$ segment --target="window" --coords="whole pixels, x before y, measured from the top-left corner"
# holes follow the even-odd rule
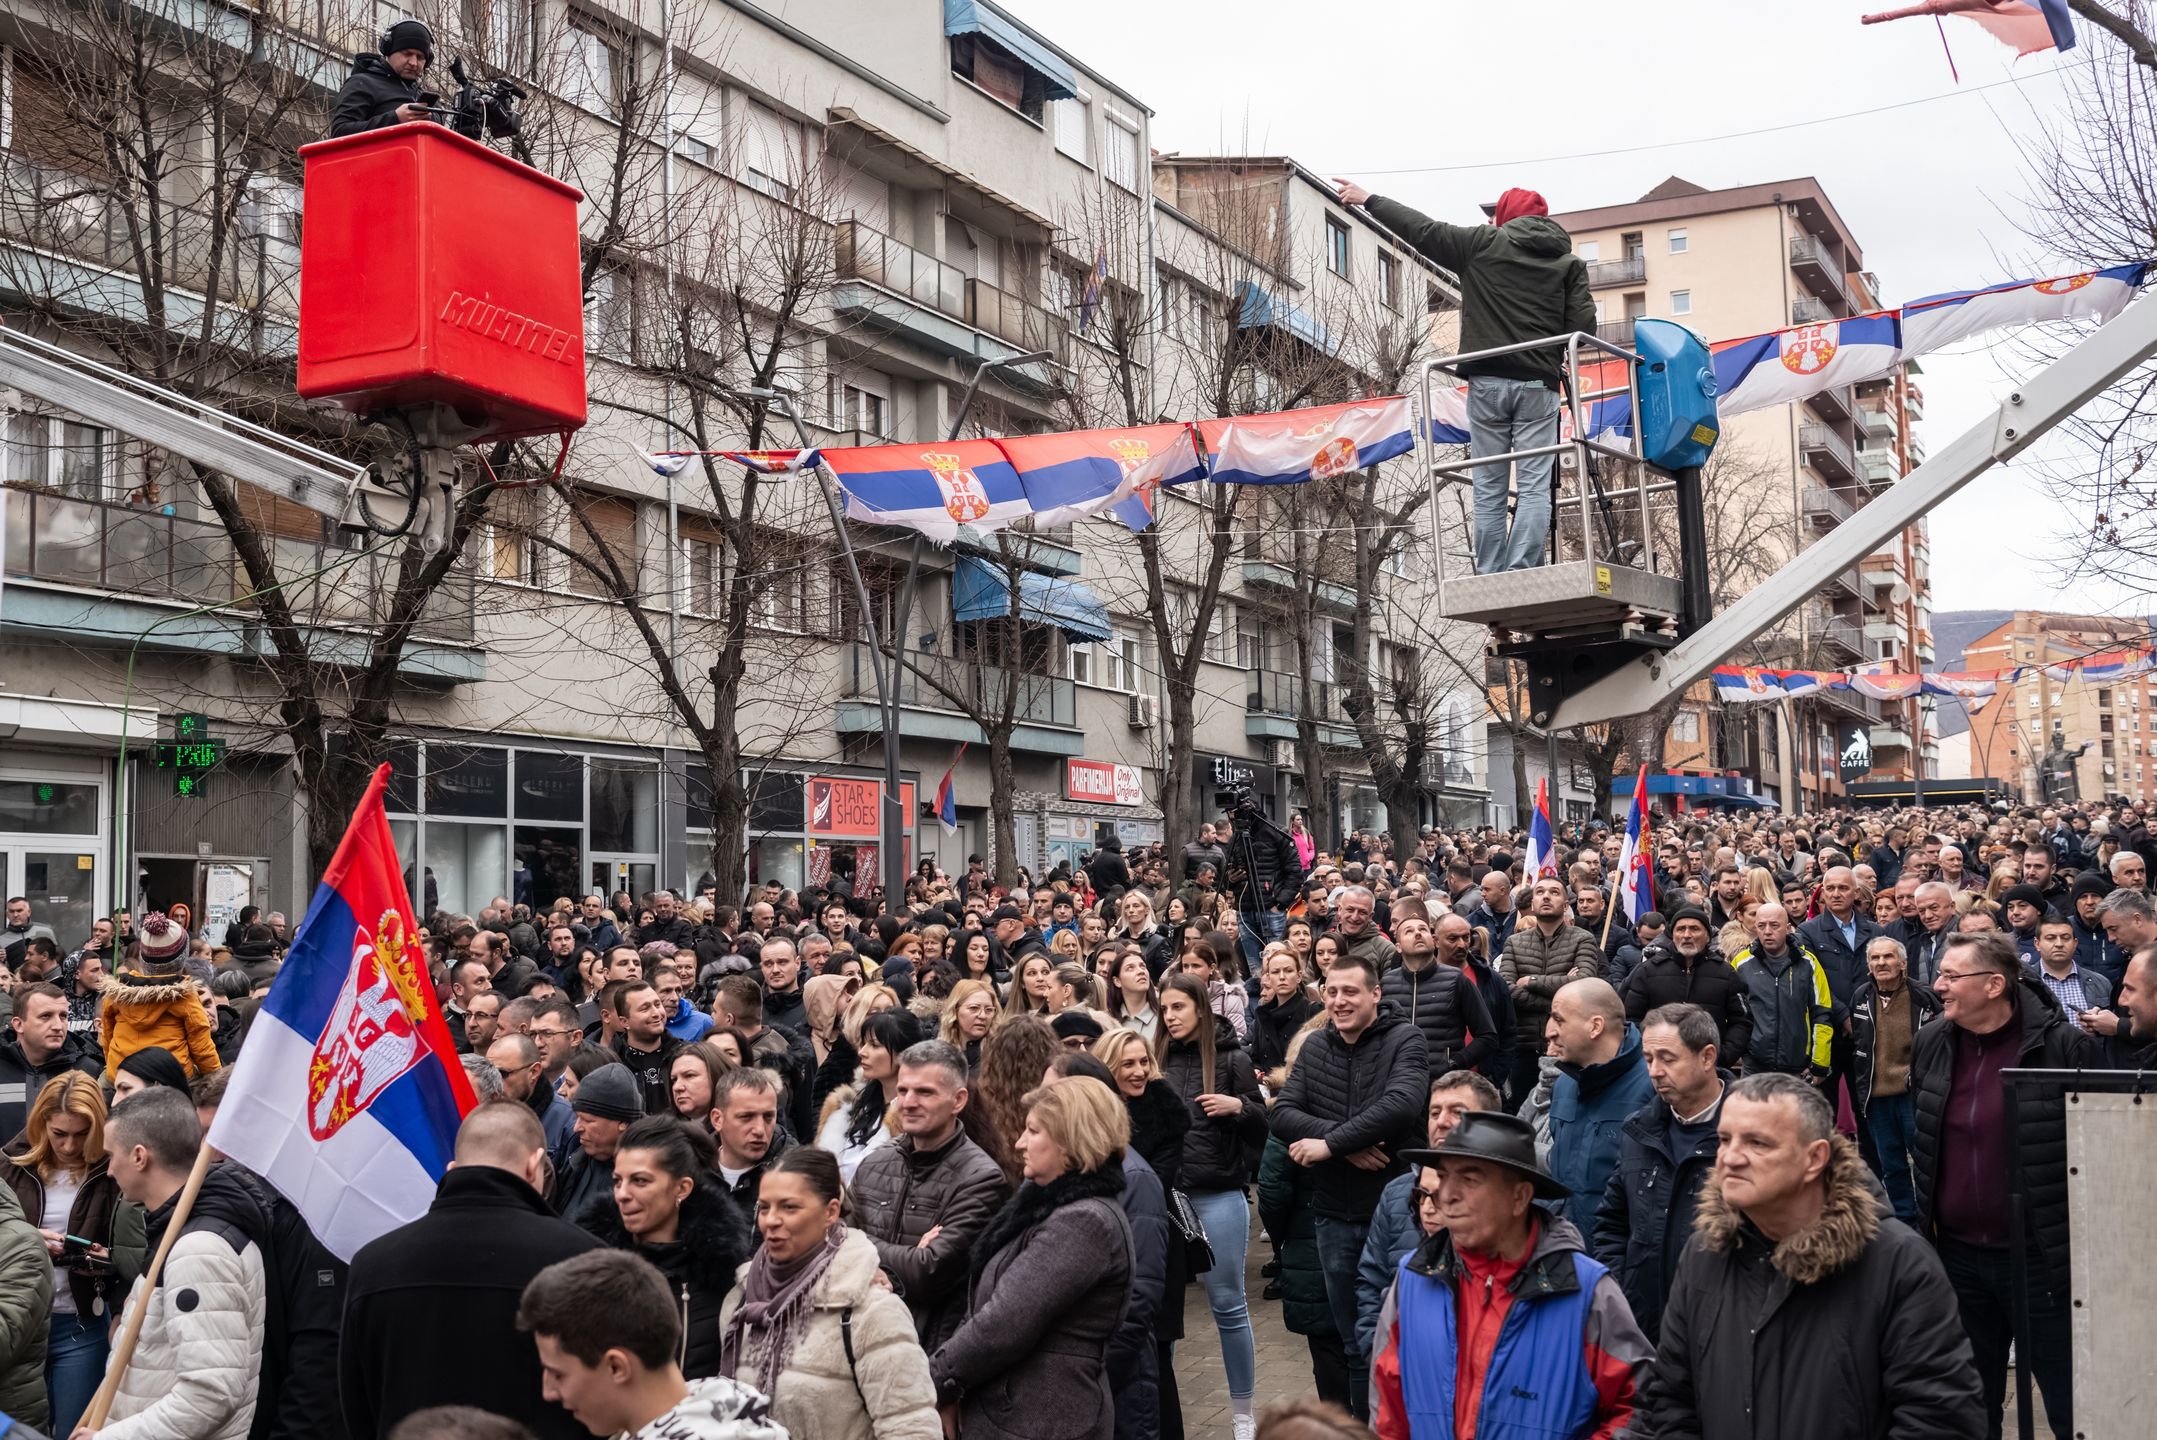
[[[499,493],[490,504],[486,523],[476,532],[477,568],[481,578],[501,582],[527,584],[541,584],[543,549],[535,532],[538,509],[534,490]]]
[[[265,255],[297,260],[301,211],[301,186],[276,174],[258,172],[247,176],[243,186],[243,197],[236,217],[241,234],[261,240]]]
[[[1590,264],[1598,263],[1600,259],[1600,246],[1598,241],[1584,241],[1576,245],[1576,255],[1584,262]]]
[[[1690,290],[1672,290],[1670,294],[1670,315],[1689,315],[1692,311],[1692,299]]]
[[[1209,621],[1204,648],[1204,655],[1207,660],[1223,664],[1236,664],[1239,644],[1238,623],[1238,607],[1234,601],[1224,598],[1218,598]]]
[[[1106,122],[1102,131],[1103,144],[1102,163],[1103,173],[1110,182],[1134,194],[1140,192],[1142,181],[1139,124],[1135,118],[1126,116],[1112,106],[1104,106]]]
[[[1327,267],[1332,273],[1346,279],[1350,274],[1350,232],[1346,223],[1329,215],[1326,220]]]
[[[773,198],[792,204],[805,169],[802,127],[767,107],[743,97],[739,106],[742,177],[750,186]]]
[[[44,414],[18,412],[7,417],[5,479],[17,483],[52,488],[81,499],[105,499],[110,468],[109,437],[104,429]]]
[[[1625,259],[1644,259],[1644,232],[1626,232],[1620,237]]]
[[[1055,147],[1059,152],[1083,165],[1089,163],[1088,148],[1089,115],[1086,102],[1073,98],[1052,101],[1051,109]]]
[[[1668,253],[1675,255],[1687,253],[1688,247],[1687,229],[1681,227],[1673,227],[1667,232],[1668,244]]]
[[[629,274],[615,266],[596,270],[585,299],[588,346],[592,352],[617,359],[626,359],[632,354],[634,346],[633,285]]]
[[[1388,253],[1381,252],[1378,259],[1381,295],[1385,306],[1390,310],[1398,311],[1400,307],[1400,263],[1398,258]]]
[[[613,114],[618,93],[618,56],[607,38],[593,27],[594,22],[574,17],[565,29],[562,43],[565,63],[561,94],[572,103],[600,114]]]
[[[1103,662],[1097,684],[1129,693],[1142,693],[1151,691],[1151,640],[1134,626],[1119,622],[1111,639],[1099,647]]]
[[[687,576],[686,608],[692,613],[717,617],[723,610],[724,566],[724,546],[719,541],[696,535],[685,535],[683,542]]]
[[[1698,711],[1690,708],[1681,708],[1673,717],[1671,738],[1683,743],[1699,743],[1701,736],[1701,717]]]
[[[614,574],[617,569],[633,590],[641,590],[641,559],[638,546],[635,502],[625,497],[584,494],[574,500],[576,515],[569,523],[566,544],[571,553],[590,563],[573,563],[570,572],[570,590],[580,594],[604,598],[613,594]]]
[[[676,74],[671,116],[677,155],[701,165],[717,168],[723,151],[724,125],[723,95],[718,87],[696,75],[684,72]]]
[[[1043,118],[1046,86],[1044,78],[991,40],[976,34],[963,34],[950,37],[951,71],[998,101],[1038,124]]]

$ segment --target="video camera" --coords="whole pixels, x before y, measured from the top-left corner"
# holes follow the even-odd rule
[[[526,92],[504,76],[482,83],[475,83],[469,78],[460,57],[452,60],[449,70],[460,87],[453,102],[434,107],[443,123],[457,133],[475,141],[510,138],[518,133],[521,124],[514,108],[527,98]]]
[[[1263,815],[1263,807],[1254,789],[1248,783],[1236,783],[1226,787],[1221,793],[1227,798],[1229,813],[1238,818],[1256,817]]]

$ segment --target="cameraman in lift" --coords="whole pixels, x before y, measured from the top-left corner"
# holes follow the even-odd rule
[[[359,54],[354,57],[353,71],[335,98],[331,115],[331,136],[339,137],[408,122],[431,119],[437,97],[422,89],[421,80],[434,58],[434,39],[430,28],[421,21],[407,18],[390,25],[379,40],[379,54]]]
[[[1225,858],[1224,887],[1239,911],[1239,941],[1248,975],[1259,974],[1264,946],[1268,941],[1281,938],[1285,930],[1286,908],[1299,894],[1303,872],[1292,836],[1264,814],[1260,801],[1249,785],[1237,785],[1230,790],[1232,827],[1219,838]]]
[[[421,87],[422,78],[434,59],[434,37],[424,22],[407,19],[391,25],[379,40],[380,55],[355,55],[353,71],[336,97],[331,114],[331,137],[336,138],[415,121],[436,121],[475,141],[516,136],[520,127],[514,106],[525,98],[524,91],[502,76],[484,85],[475,85],[467,78],[461,60],[453,60],[449,69],[460,88],[454,100],[446,106],[439,95]]]

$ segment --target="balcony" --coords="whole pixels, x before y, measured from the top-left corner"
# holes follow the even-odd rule
[[[1065,319],[983,280],[970,279],[965,282],[966,321],[974,327],[1017,348],[1022,353],[1050,350],[1061,360],[1070,334]]]
[[[1008,359],[1035,349],[1062,348],[1062,322],[992,286],[981,285],[956,268],[852,219],[835,226],[833,310],[841,315],[873,325],[930,350],[959,360]],[[1018,372],[1043,379],[1042,367],[1036,364]]]
[[[1824,423],[1806,422],[1800,425],[1799,441],[1806,463],[1831,480],[1855,480],[1859,474],[1855,453],[1849,441]]]
[[[131,640],[179,609],[221,607],[198,620],[160,627],[153,643],[167,648],[237,656],[265,654],[267,643],[253,619],[247,579],[223,525],[132,506],[12,488],[5,492],[6,617],[10,626],[72,635],[85,642]],[[365,632],[385,622],[399,563],[394,552],[366,556],[322,543],[266,535],[279,576],[303,576],[350,554],[353,563],[310,581],[288,583],[284,591],[300,622],[319,631],[312,639],[315,656],[331,663],[359,663],[365,659]],[[471,571],[460,566],[430,599],[419,631],[442,645],[416,641],[408,647],[402,672],[415,681],[452,684],[484,678],[484,657],[468,648],[475,644],[475,592]]]
[[[967,712],[997,719],[1010,706],[1017,722],[1010,743],[1021,752],[1071,757],[1085,754],[1085,736],[1077,727],[1075,683],[1070,679],[979,664],[959,657],[911,650],[897,682],[902,736],[986,745],[988,736]],[[835,729],[843,734],[883,736],[885,729],[877,703],[877,689],[868,646],[849,645],[844,662],[844,690],[836,708]]]
[[[1807,403],[1812,404],[1820,412],[1832,418],[1846,419],[1855,422],[1861,413],[1853,386],[1835,386],[1820,391],[1807,397]]]
[[[1913,432],[1908,438],[1906,449],[1910,465],[1913,469],[1925,462],[1928,453],[1923,441]]]
[[[1889,551],[1875,553],[1862,559],[1859,567],[1867,582],[1874,585],[1890,585],[1904,579],[1903,563],[1899,552]]]
[[[1820,592],[1831,597],[1837,594],[1862,602],[1867,598],[1864,584],[1857,566],[1853,566],[1830,576]]]
[[[1831,305],[1834,314],[1848,314],[1856,308],[1846,281],[1841,258],[1824,242],[1812,234],[1802,232],[1791,236],[1789,244],[1789,259],[1791,268],[1816,296],[1839,303],[1839,309]]]
[[[1891,720],[1885,723],[1872,726],[1870,730],[1870,740],[1874,750],[1908,750],[1912,748],[1911,735],[1904,723],[1898,720]]]
[[[1645,255],[1635,255],[1618,260],[1588,263],[1587,268],[1591,289],[1645,282]]]
[[[253,353],[290,355],[297,343],[298,243],[265,229],[250,229],[245,205],[240,225],[203,207],[167,203],[160,213],[155,253],[139,256],[130,232],[128,200],[103,182],[27,162],[11,153],[0,157],[0,244],[17,252],[0,270],[0,288],[22,291],[32,298],[123,321],[148,322],[150,309],[142,291],[145,270],[162,290],[166,327],[187,333],[200,329],[207,296],[218,301],[220,340]],[[138,212],[135,229],[145,247],[153,243],[147,216]],[[271,223],[297,225],[297,215],[269,216]],[[212,234],[220,239],[213,260]]]
[[[1851,501],[1841,492],[1829,487],[1820,485],[1807,485],[1803,491],[1803,508],[1806,518],[1824,529],[1830,529],[1852,518],[1856,510]]]
[[[1307,702],[1317,723],[1321,742],[1334,747],[1354,747],[1361,741],[1342,703],[1342,687],[1329,682],[1307,683],[1299,676],[1267,671],[1253,671],[1246,675],[1252,686],[1247,693],[1246,736],[1253,739],[1298,739],[1297,719]]]
[[[1895,415],[1891,410],[1878,408],[1864,408],[1859,416],[1866,439],[1891,449],[1896,442],[1899,432]]]
[[[1838,318],[1834,310],[1823,301],[1813,297],[1801,296],[1793,300],[1791,308],[1791,324],[1796,325],[1821,324]]]
[[[1899,468],[1893,453],[1868,448],[1858,454],[1861,477],[1868,485],[1877,486],[1892,484],[1899,476]]]
[[[1635,319],[1640,317],[1628,316],[1618,320],[1598,323],[1595,328],[1595,336],[1604,342],[1630,349],[1635,341]]]

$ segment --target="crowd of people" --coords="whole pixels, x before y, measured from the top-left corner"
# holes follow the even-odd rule
[[[252,1437],[728,1436],[740,1440],[1181,1440],[1176,1346],[1218,1350],[1234,1440],[1259,1433],[1253,1306],[1271,1304],[1309,1347],[1312,1401],[1272,1415],[1268,1430],[1297,1436],[2000,1435],[2010,1353],[2033,1374],[2055,1435],[2072,1435],[2068,1167],[2061,1095],[2001,1085],[2002,1068],[2133,1069],[2157,1062],[2157,841],[2133,806],[1746,819],[1668,815],[1653,825],[1653,909],[1631,921],[1614,902],[1620,839],[1606,824],[1567,825],[1542,873],[1526,875],[1519,834],[1434,827],[1409,854],[1359,834],[1333,854],[1243,805],[1179,848],[1104,846],[1087,861],[1000,886],[977,856],[956,876],[925,859],[895,906],[877,888],[756,886],[740,905],[657,892],[427,916],[422,944],[475,1095],[431,1211],[338,1263],[277,1191],[231,1160],[212,1164],[151,1292],[142,1338],[101,1428],[78,1428],[106,1369],[112,1334],[169,1224],[253,1011],[282,959],[283,916],[247,916],[229,950],[191,941],[184,912],[115,917],[67,954],[19,898],[0,937],[10,1015],[0,1063],[0,1412],[31,1428],[132,1440]],[[2008,1134],[2020,1134],[2023,1194],[2010,1193]],[[2029,1264],[2021,1296],[2011,1258],[2018,1215]],[[1214,1333],[1183,1332],[1193,1286]]]

